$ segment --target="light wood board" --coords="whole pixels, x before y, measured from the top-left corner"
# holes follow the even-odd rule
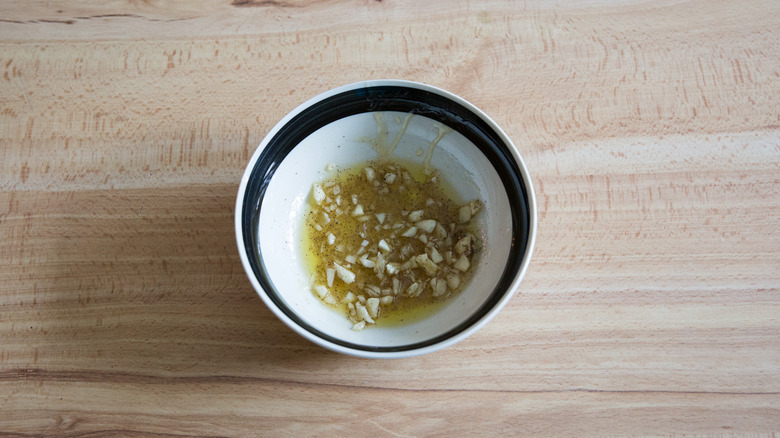
[[[19,435],[412,436],[772,435],[780,431],[780,3],[776,1],[533,1],[521,2],[233,0],[75,2],[10,0],[0,3],[0,432]],[[413,79],[453,91],[487,112],[513,139],[531,171],[540,208],[537,247],[525,280],[505,309],[481,331],[452,348],[414,359],[375,361],[339,356],[308,343],[277,320],[255,294],[241,267],[234,238],[233,209],[239,180],[249,157],[267,131],[289,111],[312,96],[346,82],[379,78]]]

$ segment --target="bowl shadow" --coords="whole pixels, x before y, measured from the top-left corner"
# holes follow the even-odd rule
[[[55,230],[51,253],[57,262],[37,267],[38,308],[41,320],[49,329],[36,343],[42,359],[38,366],[151,376],[212,376],[275,378],[299,370],[303,373],[318,369],[312,364],[348,358],[315,346],[292,331],[267,309],[253,289],[241,265],[235,241],[233,211],[237,188],[232,185],[204,185],[187,187],[79,192],[62,195],[52,194],[45,214],[49,227]]]

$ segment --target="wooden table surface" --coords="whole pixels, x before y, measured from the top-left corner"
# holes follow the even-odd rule
[[[189,435],[218,436],[407,436],[772,435],[780,431],[780,3],[776,1],[460,1],[337,0],[47,1],[5,0],[0,7],[0,432],[18,436]],[[340,84],[374,78],[399,78],[420,81],[455,92],[485,110],[513,138],[532,173],[540,209],[537,248],[525,280],[505,309],[481,331],[454,347],[418,358],[382,362],[333,354],[304,340],[276,319],[255,294],[241,267],[234,240],[233,209],[239,179],[256,145],[279,119],[306,99]]]

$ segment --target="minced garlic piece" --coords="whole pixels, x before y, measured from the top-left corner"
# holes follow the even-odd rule
[[[333,265],[335,267],[336,273],[338,276],[344,283],[349,284],[353,283],[355,280],[355,274],[347,269],[334,262]]]

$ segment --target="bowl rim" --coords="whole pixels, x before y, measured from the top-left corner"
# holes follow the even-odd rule
[[[506,304],[517,291],[530,263],[535,245],[537,226],[537,205],[532,182],[526,165],[514,144],[501,127],[485,113],[474,105],[459,96],[440,88],[418,82],[398,79],[379,79],[349,83],[326,91],[307,100],[285,115],[264,137],[247,164],[239,185],[234,216],[237,246],[243,267],[254,289],[269,309],[290,328],[313,343],[333,351],[354,356],[368,358],[401,358],[431,353],[455,344],[470,336],[490,321]],[[495,303],[482,314],[459,331],[440,340],[413,348],[391,349],[354,348],[347,343],[333,342],[304,327],[282,309],[263,286],[257,276],[248,255],[249,245],[245,240],[248,231],[244,217],[249,182],[255,171],[257,163],[273,138],[296,117],[314,105],[327,99],[348,92],[363,89],[375,89],[383,87],[394,87],[425,91],[460,105],[485,123],[501,142],[517,167],[518,177],[524,196],[527,219],[526,247],[520,248],[522,256],[510,282],[506,285]]]

